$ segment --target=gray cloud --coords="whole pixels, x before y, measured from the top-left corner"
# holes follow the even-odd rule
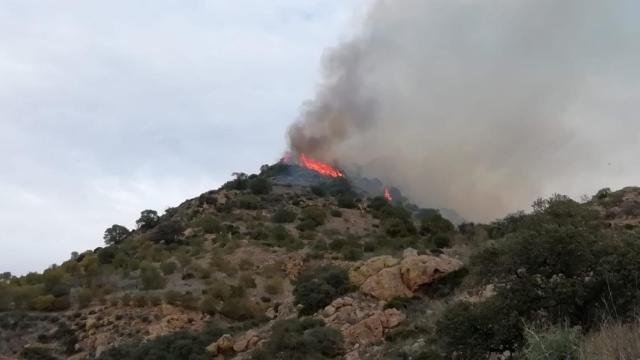
[[[600,1],[594,0],[495,0],[478,2],[462,0],[377,0],[373,5],[359,32],[327,55],[323,85],[290,131],[290,143],[293,148],[325,159],[363,166],[367,172],[403,189],[421,205],[454,208],[471,220],[488,220],[525,207],[537,196],[558,192],[579,196],[605,186],[635,185],[640,172],[635,165],[640,148],[640,122],[635,120],[640,102],[640,72],[636,65],[640,59],[638,4],[629,0]]]
[[[276,160],[285,148],[286,126],[298,111],[300,102],[312,92],[323,48],[338,41],[359,1],[284,0],[197,1],[189,2],[164,0],[151,2],[49,1],[9,1],[0,3],[0,150],[4,156],[0,160],[0,270],[20,273],[38,269],[67,258],[71,251],[99,247],[103,230],[114,222],[132,226],[139,212],[147,207],[161,210],[220,185],[234,171],[254,171],[262,164]]]

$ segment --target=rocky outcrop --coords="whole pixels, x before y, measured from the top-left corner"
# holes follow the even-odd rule
[[[356,349],[383,341],[385,335],[389,330],[398,326],[406,317],[403,313],[395,309],[384,309],[384,303],[362,295],[355,294],[355,297],[344,297],[335,300],[316,316],[325,321],[327,325],[340,330],[345,338],[345,345],[348,353]]]
[[[354,284],[359,286],[362,292],[381,300],[388,301],[397,297],[410,297],[421,286],[432,283],[446,275],[463,267],[463,263],[456,259],[443,255],[438,256],[424,255],[416,255],[415,251],[404,251],[405,256],[401,261],[389,256],[382,256],[371,259],[353,268],[350,272],[350,279]]]
[[[413,295],[412,291],[409,290],[402,280],[401,268],[398,266],[393,266],[395,267],[386,268],[371,276],[364,282],[360,288],[361,291],[382,300],[387,301],[397,297],[409,297]]]
[[[209,353],[213,355],[229,353],[233,350],[234,345],[234,341],[230,334],[224,334],[215,342],[209,345],[206,349]]]
[[[463,262],[444,255],[436,256],[420,255],[422,256],[409,256],[403,259],[400,264],[400,270],[402,281],[410,291],[415,292],[421,285],[429,284],[442,277],[463,267]]]
[[[350,271],[349,275],[351,283],[357,286],[361,286],[367,279],[384,269],[398,264],[399,260],[393,257],[388,255],[383,255],[385,256],[374,257],[355,267]]]

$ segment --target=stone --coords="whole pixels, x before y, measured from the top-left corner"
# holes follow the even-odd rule
[[[330,316],[336,313],[336,308],[334,306],[330,305],[324,309],[324,315],[326,316]]]
[[[394,298],[399,297],[410,297],[414,294],[405,285],[402,278],[400,267],[395,266],[393,267],[385,268],[369,278],[361,285],[360,290],[364,293],[385,301],[389,301]]]
[[[349,273],[350,281],[357,286],[362,285],[368,278],[384,269],[398,264],[399,260],[393,257],[388,255],[383,256],[375,257],[368,260],[358,265],[351,269]]]
[[[400,311],[396,309],[391,308],[389,309],[385,309],[383,312],[382,324],[384,328],[391,329],[389,328],[394,328],[404,321],[406,319],[406,315]]]
[[[232,351],[234,347],[234,342],[232,337],[228,334],[224,334],[215,342],[209,345],[206,349],[210,354],[215,355],[219,354],[228,353]]]
[[[398,310],[396,309],[387,309],[383,311],[376,311],[370,316],[347,328],[343,332],[346,342],[354,347],[359,344],[364,346],[382,341],[384,337],[385,330],[393,328],[397,326],[406,319],[406,315]]]
[[[421,285],[429,284],[451,272],[458,270],[463,267],[463,263],[456,259],[443,255],[437,257],[426,255],[419,256],[409,256],[403,259],[398,267],[401,275],[401,279],[405,286],[412,292],[416,291]]]
[[[408,248],[403,251],[403,258],[405,258],[411,256],[418,256],[418,252],[416,249],[410,248]]]

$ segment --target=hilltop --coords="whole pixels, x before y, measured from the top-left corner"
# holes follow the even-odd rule
[[[435,359],[539,358],[540,350],[559,358],[614,359],[621,350],[631,359],[640,354],[634,346],[635,311],[640,295],[636,283],[640,270],[640,188],[626,188],[615,192],[605,189],[580,203],[560,195],[535,202],[531,213],[516,213],[489,224],[453,224],[436,209],[420,209],[395,189],[388,191],[379,182],[331,173],[327,176],[298,166],[278,163],[254,175],[238,174],[222,187],[186,201],[160,215],[154,210],[143,210],[134,231],[117,224],[104,231],[105,247],[73,254],[69,260],[38,273],[17,277],[5,273],[0,281],[0,358],[53,359]]]

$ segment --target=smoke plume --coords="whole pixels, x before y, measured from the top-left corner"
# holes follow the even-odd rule
[[[560,191],[575,196],[607,186],[632,185],[640,172],[636,170],[640,124],[636,116],[640,104],[639,49],[640,26],[636,20],[640,7],[635,1],[566,0],[378,0],[373,3],[360,29],[346,42],[327,52],[323,77],[315,98],[305,104],[300,119],[289,129],[290,148],[321,159],[360,166],[365,172],[401,189],[418,205],[453,208],[470,220],[488,220],[525,207],[538,196]]]

